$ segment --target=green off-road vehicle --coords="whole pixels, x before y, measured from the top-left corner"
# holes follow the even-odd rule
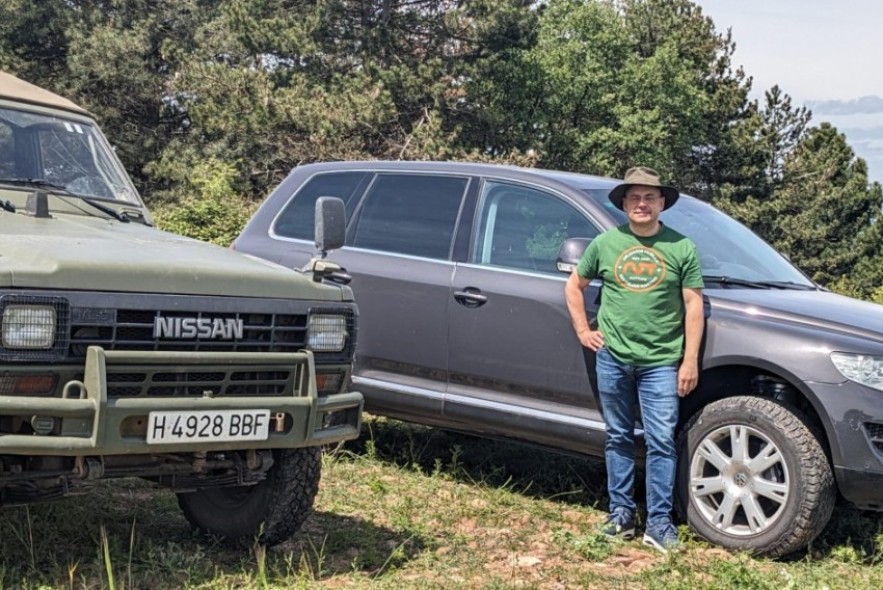
[[[229,250],[158,230],[116,156],[89,113],[68,100],[5,73],[0,73],[0,476],[0,502],[10,505],[50,500],[85,490],[92,483],[106,478],[140,477],[174,490],[185,515],[196,529],[232,540],[283,541],[299,528],[312,506],[319,482],[321,446],[358,436],[363,398],[348,390],[355,342],[357,310],[345,277],[320,256],[305,271],[298,272]],[[342,242],[343,204],[327,198],[317,206],[317,247],[322,253]]]

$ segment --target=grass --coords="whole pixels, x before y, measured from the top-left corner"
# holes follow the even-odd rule
[[[0,587],[28,590],[233,589],[472,589],[734,589],[871,588],[883,586],[883,516],[838,506],[830,525],[809,550],[785,560],[773,561],[724,551],[693,539],[682,528],[687,550],[672,556],[662,556],[636,542],[609,541],[596,532],[606,503],[602,462],[369,417],[362,438],[325,454],[322,483],[314,512],[299,535],[282,546],[238,551],[192,536],[172,494],[136,480],[103,482],[88,494],[45,505],[6,508],[0,512]]]

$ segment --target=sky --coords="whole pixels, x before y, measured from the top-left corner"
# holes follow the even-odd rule
[[[735,44],[734,65],[740,65],[753,80],[751,98],[761,99],[765,90],[777,85],[791,97],[794,105],[805,105],[813,111],[812,125],[827,121],[845,134],[856,155],[868,161],[870,179],[883,182],[883,70],[877,58],[883,49],[883,36],[879,30],[883,21],[883,0],[694,0],[714,22],[716,29],[722,33],[731,28]]]

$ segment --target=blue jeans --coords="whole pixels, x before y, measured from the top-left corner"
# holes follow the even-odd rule
[[[634,436],[636,403],[640,406],[647,450],[646,471],[647,525],[670,521],[672,508],[677,456],[675,442],[675,430],[678,418],[679,400],[677,392],[677,365],[645,367],[624,364],[611,355],[605,347],[597,351],[597,377],[602,410],[607,430],[605,456],[611,512],[618,508],[625,508],[634,513],[636,507],[633,495],[635,472],[635,445]]]

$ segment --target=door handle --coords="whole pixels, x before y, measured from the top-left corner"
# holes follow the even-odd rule
[[[454,297],[457,302],[467,307],[473,308],[482,306],[488,301],[488,297],[482,294],[479,289],[469,287],[462,290],[454,291]]]

